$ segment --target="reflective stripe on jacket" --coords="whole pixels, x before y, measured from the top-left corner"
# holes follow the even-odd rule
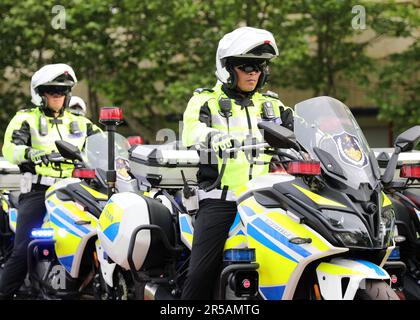
[[[221,85],[217,85],[211,90],[195,92],[188,104],[183,116],[183,124],[182,141],[184,146],[188,147],[206,142],[207,135],[212,132],[219,132],[232,135],[241,143],[248,134],[262,142],[262,137],[257,125],[262,119],[263,103],[269,101],[272,103],[274,112],[276,117],[280,117],[280,106],[284,106],[280,100],[265,96],[257,92],[253,94],[250,105],[245,107],[236,103],[234,99],[231,99],[231,115],[227,118],[224,116],[219,105],[220,98],[228,98],[222,89]],[[252,164],[247,160],[244,152],[239,152],[236,159],[229,159],[222,179],[221,186],[229,186],[229,189],[234,191],[245,184],[251,178],[267,173],[269,168],[268,164]],[[262,155],[255,160],[269,162],[272,156]],[[218,169],[220,173],[221,159],[218,158]]]
[[[64,140],[76,146],[82,150],[87,136],[93,133],[93,124],[86,118],[74,115],[68,111],[64,111],[60,117],[56,118],[45,116],[48,130],[46,135],[41,135],[40,130],[40,118],[42,113],[39,107],[25,110],[17,112],[10,122],[5,133],[4,142],[2,151],[4,156],[9,162],[20,165],[22,172],[27,171],[45,176],[56,177],[68,177],[72,175],[73,165],[61,164],[61,170],[54,170],[51,163],[46,166],[44,164],[35,166],[25,159],[26,148],[30,147],[35,149],[47,151],[49,153],[57,150],[55,143],[56,140]],[[69,125],[76,120],[79,131],[73,134]]]

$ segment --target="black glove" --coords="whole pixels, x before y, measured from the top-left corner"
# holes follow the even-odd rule
[[[36,165],[44,164],[47,166],[49,162],[48,158],[48,154],[46,151],[29,148],[26,153],[26,159],[29,160]]]
[[[292,131],[294,130],[294,117],[292,109],[288,108],[285,109],[283,106],[280,106],[280,116],[282,123],[281,125]]]
[[[248,161],[251,162],[257,157],[260,155],[261,151],[260,149],[245,149],[244,152]],[[254,137],[248,137],[243,141],[242,145],[245,146],[250,146],[255,145],[259,143],[258,139]]]
[[[218,158],[223,158],[225,154],[227,149],[240,147],[240,144],[238,140],[237,140],[232,136],[228,134],[218,133],[216,133],[210,137],[210,146],[213,150],[220,157]],[[229,158],[235,158],[237,153],[237,149],[228,155]]]

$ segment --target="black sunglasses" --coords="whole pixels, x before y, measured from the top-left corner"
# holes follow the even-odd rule
[[[56,95],[60,95],[62,96],[67,94],[70,92],[70,88],[66,86],[45,86],[40,90],[42,95],[43,94]]]
[[[246,63],[241,65],[235,66],[239,69],[247,73],[256,72],[262,72],[266,66],[266,64],[264,63],[259,64],[251,63]]]

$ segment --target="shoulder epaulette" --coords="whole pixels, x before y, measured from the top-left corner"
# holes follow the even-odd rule
[[[262,93],[263,96],[267,96],[272,98],[279,99],[279,95],[276,93],[272,91],[268,91],[264,93]]]
[[[31,112],[32,110],[32,108],[24,108],[26,109],[21,109],[17,111],[19,112]]]
[[[201,94],[203,92],[207,92],[205,91],[210,92],[214,92],[214,90],[209,88],[198,88],[194,90],[194,93],[198,93]]]

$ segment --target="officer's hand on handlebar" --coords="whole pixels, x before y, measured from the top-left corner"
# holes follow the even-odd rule
[[[64,162],[65,160],[63,156],[59,153],[55,152],[51,152],[48,156],[49,163],[50,162]]]
[[[48,157],[48,153],[46,151],[34,149],[30,148],[28,152],[26,154],[26,158],[36,165],[39,165],[43,163],[43,164],[48,165],[49,161]]]
[[[237,140],[232,136],[228,134],[218,133],[217,133],[210,138],[210,146],[213,150],[220,157],[218,158],[222,158],[227,155],[225,155],[227,149],[236,148],[240,146],[241,145],[238,140]],[[236,156],[237,151],[233,151],[235,152],[231,152],[226,156],[230,158],[235,158]]]
[[[288,108],[286,110],[283,106],[280,107],[282,126],[287,128],[292,131],[294,130],[294,117],[292,109]]]
[[[255,148],[243,150],[248,160],[252,160],[254,158],[258,157],[261,152],[261,149]],[[254,146],[259,144],[260,143],[261,143],[257,138],[253,137],[248,137],[243,141],[242,146]]]

